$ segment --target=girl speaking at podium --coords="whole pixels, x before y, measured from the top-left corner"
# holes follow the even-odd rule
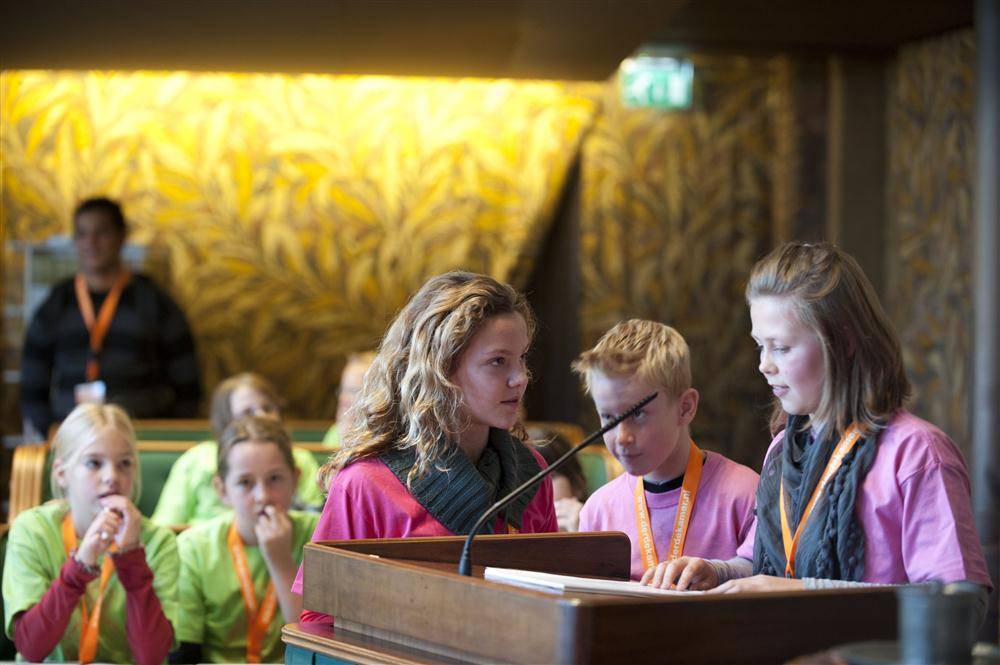
[[[493,503],[542,469],[543,457],[526,445],[527,435],[519,419],[520,405],[529,380],[526,358],[536,324],[526,299],[511,287],[486,276],[464,272],[450,272],[431,279],[411,299],[391,325],[364,380],[354,411],[353,426],[344,435],[342,447],[320,471],[320,482],[329,493],[312,541],[330,540],[465,535]],[[551,480],[547,478],[533,491],[515,500],[486,530],[493,533],[557,532]],[[305,610],[300,621],[328,621],[330,617]],[[301,566],[291,590],[302,594]]]

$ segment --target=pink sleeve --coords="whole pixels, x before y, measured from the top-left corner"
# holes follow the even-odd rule
[[[13,639],[18,652],[30,661],[42,661],[55,649],[65,632],[73,612],[89,581],[97,577],[96,573],[89,572],[72,557],[68,557],[60,569],[59,574],[37,604],[26,611],[13,617]]]
[[[750,556],[744,557],[752,559],[752,554],[756,523],[755,506],[756,484],[753,491],[743,502],[742,506],[737,504],[734,508],[740,513],[738,518],[739,530],[737,535],[739,543],[738,550],[749,540],[750,552]]]
[[[547,476],[536,491],[534,496],[524,510],[522,522],[522,532],[531,533],[549,533],[558,532],[558,523],[555,512],[553,487],[551,476]],[[542,456],[535,450],[531,450],[542,469],[547,468],[547,464]]]
[[[331,616],[321,613],[309,610],[302,610],[299,617],[299,623],[315,623],[326,624],[333,627],[334,621]]]
[[[754,555],[755,536],[756,528],[756,519],[755,514],[751,513],[749,525],[744,536],[737,549],[736,556],[753,561]]]
[[[153,587],[154,576],[146,560],[144,547],[140,547],[112,556],[118,578],[126,592],[126,634],[133,655],[137,663],[161,663],[166,659],[174,638],[173,628],[162,611],[162,607]]]
[[[926,466],[901,482],[900,487],[902,498],[902,556],[907,578],[912,583],[936,580],[947,582],[967,580],[981,584],[992,590],[992,584],[986,570],[985,560],[974,525],[971,508],[969,481],[965,469],[947,464],[936,463]]]
[[[579,532],[592,532],[597,530],[593,520],[592,519],[592,509],[588,508],[591,504],[590,498],[584,504],[580,511],[578,529]]]
[[[357,511],[342,482],[341,475],[338,475],[331,484],[330,491],[326,501],[320,518],[310,540],[314,542],[333,540],[343,540],[359,538],[378,537],[372,534],[373,529],[367,524],[362,511]],[[302,582],[303,568],[301,563],[291,589],[295,593],[302,595]]]

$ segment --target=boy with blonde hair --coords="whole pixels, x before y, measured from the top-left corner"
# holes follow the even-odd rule
[[[661,577],[669,567],[682,567],[688,555],[724,561],[734,556],[753,521],[754,496],[759,476],[752,470],[713,452],[700,450],[690,437],[690,424],[696,413],[700,394],[692,386],[688,345],[675,329],[653,321],[634,319],[617,324],[601,338],[594,348],[581,354],[572,366],[592,398],[602,423],[611,420],[647,395],[658,392],[656,399],[603,436],[606,446],[627,472],[596,491],[587,501],[580,514],[580,531],[623,531],[632,543],[631,578],[649,582],[658,571]]]

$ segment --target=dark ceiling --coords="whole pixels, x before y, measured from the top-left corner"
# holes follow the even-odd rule
[[[616,0],[150,0],[24,0],[2,3],[0,10],[0,69],[142,69],[292,72],[579,79],[605,79],[638,45],[655,41],[668,46],[708,51],[887,51],[904,42],[972,24],[972,0],[812,0]]]

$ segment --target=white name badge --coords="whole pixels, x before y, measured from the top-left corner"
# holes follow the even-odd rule
[[[106,396],[106,384],[100,379],[95,381],[78,384],[74,387],[74,393],[76,404],[89,403],[104,404]]]

